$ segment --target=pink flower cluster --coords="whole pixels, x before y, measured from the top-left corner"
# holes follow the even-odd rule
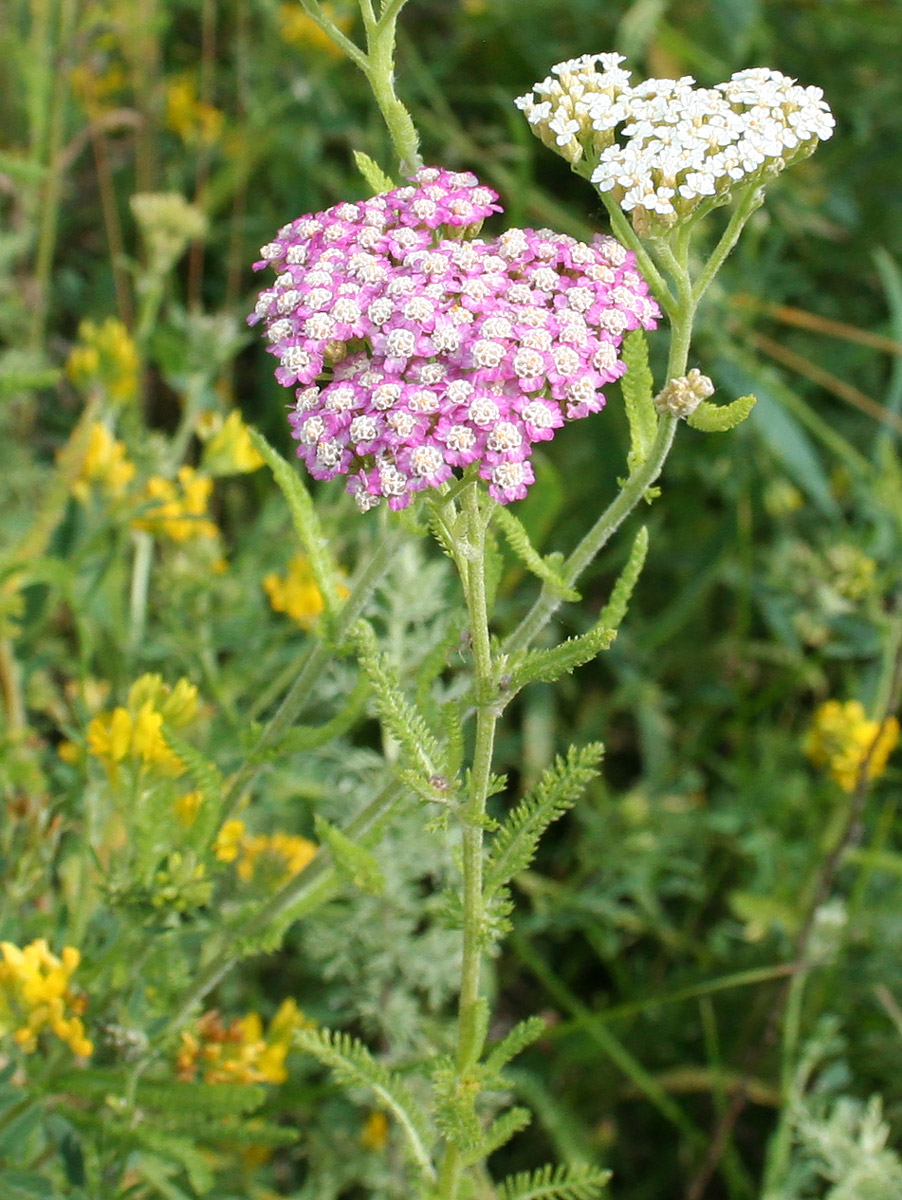
[[[490,241],[475,238],[485,217],[499,209],[496,194],[470,174],[422,167],[406,186],[362,202],[346,203],[297,219],[261,250],[259,268],[271,264],[279,277],[261,295],[250,323],[264,320],[279,383],[296,388],[297,405],[290,417],[300,456],[317,479],[349,475],[348,489],[364,512],[385,497],[393,509],[405,508],[414,492],[443,484],[458,469],[474,463],[493,497],[502,503],[522,498],[534,479],[530,456],[533,444],[550,439],[563,422],[599,411],[605,403],[602,388],[625,372],[618,351],[626,331],[654,327],[659,311],[629,252],[612,237],[596,236],[590,245],[547,230],[512,229]]]

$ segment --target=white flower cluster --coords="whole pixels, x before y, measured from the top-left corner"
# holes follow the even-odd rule
[[[744,69],[712,88],[699,88],[690,75],[679,79],[651,79],[632,86],[630,73],[622,68],[623,56],[610,53],[585,56],[555,65],[552,74],[516,101],[538,137],[573,165],[585,161],[600,192],[609,192],[622,208],[631,213],[637,231],[644,233],[665,229],[693,214],[703,202],[723,203],[737,184],[763,182],[809,153],[833,132],[834,120],[820,88],[800,86],[782,73],[764,68]]]

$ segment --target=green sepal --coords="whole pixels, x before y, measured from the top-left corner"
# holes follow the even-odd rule
[[[523,1172],[506,1178],[498,1189],[497,1200],[596,1200],[610,1179],[611,1171],[587,1165],[563,1166],[554,1167],[549,1165],[534,1172]]]
[[[353,155],[356,167],[365,181],[372,190],[372,195],[378,195],[394,189],[396,184],[371,157],[360,151],[354,150]]]
[[[556,570],[553,560],[543,558],[534,548],[524,525],[509,509],[498,504],[493,513],[493,519],[497,524],[514,554],[518,557],[524,566],[537,577],[559,598],[566,601],[578,601],[581,597]]]
[[[687,416],[687,422],[692,428],[705,432],[725,432],[737,426],[749,416],[756,402],[756,398],[752,393],[740,397],[725,406],[715,405],[708,401],[702,401],[691,415]]]
[[[628,471],[633,472],[646,461],[657,433],[658,417],[653,404],[654,381],[649,365],[647,342],[641,330],[637,329],[629,333],[622,343],[621,355],[627,369],[621,380],[621,388],[630,430],[630,448],[627,459]]]
[[[590,781],[597,776],[604,749],[603,744],[595,742],[582,747],[570,746],[565,759],[558,756],[542,775],[534,791],[525,797],[512,811],[493,840],[484,873],[484,893],[487,898],[493,896],[516,875],[525,870],[534,857],[541,836],[548,827],[574,804]]]
[[[331,1069],[339,1082],[351,1087],[364,1086],[375,1092],[382,1104],[390,1110],[403,1130],[412,1159],[423,1174],[430,1178],[435,1176],[428,1149],[433,1139],[428,1120],[402,1079],[372,1057],[371,1053],[363,1043],[343,1032],[320,1028],[298,1030],[294,1036],[295,1045]]]
[[[249,432],[254,446],[267,463],[288,505],[294,526],[309,561],[312,573],[323,600],[327,620],[330,625],[342,605],[337,568],[326,548],[327,544],[312,498],[296,469],[256,430],[250,427]]]
[[[351,839],[320,816],[315,816],[314,827],[319,841],[329,847],[338,873],[360,890],[368,894],[376,896],[381,895],[385,887],[385,879],[373,853]]]

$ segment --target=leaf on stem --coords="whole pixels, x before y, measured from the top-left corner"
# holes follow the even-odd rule
[[[541,1016],[533,1016],[517,1023],[508,1034],[491,1048],[485,1063],[486,1074],[490,1078],[496,1078],[507,1064],[541,1036],[547,1029],[547,1022]]]
[[[610,1179],[611,1171],[587,1165],[553,1167],[549,1165],[533,1173],[525,1172],[509,1177],[502,1183],[498,1191],[498,1200],[595,1200]]]
[[[403,1080],[374,1059],[364,1043],[343,1032],[322,1028],[298,1030],[295,1035],[295,1044],[331,1069],[339,1082],[351,1087],[362,1086],[371,1088],[381,1101],[394,1115],[404,1132],[413,1161],[424,1174],[433,1179],[434,1173],[427,1147],[432,1142],[432,1134],[426,1116],[410,1092]]]
[[[373,196],[395,189],[396,184],[379,166],[375,161],[363,152],[354,150],[353,154],[354,160],[358,170],[372,191]]]
[[[756,402],[756,396],[749,394],[740,397],[726,405],[720,406],[707,401],[702,401],[691,415],[687,416],[687,422],[691,427],[703,432],[725,432],[735,427],[748,417]]]
[[[541,580],[556,596],[565,601],[578,601],[581,595],[567,584],[566,580],[558,574],[551,560],[542,557],[534,548],[524,525],[508,508],[498,505],[493,515],[493,519],[499,527],[513,553],[518,557],[525,567]]]
[[[615,584],[608,602],[600,615],[599,622],[616,633],[625,617],[631,596],[643,568],[648,548],[648,531],[646,526],[641,526],[634,539],[629,556]]]
[[[494,838],[485,868],[485,896],[491,898],[527,867],[534,857],[541,836],[548,827],[574,804],[590,781],[597,776],[604,749],[602,743],[591,743],[583,747],[570,746],[565,759],[559,756],[543,774],[533,792],[525,797],[511,813]]]
[[[636,328],[623,340],[621,354],[627,370],[620,382],[630,430],[630,448],[627,460],[628,467],[631,473],[645,462],[653,444],[657,431],[658,418],[653,403],[654,383],[648,360],[648,344],[641,330]]]
[[[254,446],[267,463],[288,505],[294,526],[308,559],[317,586],[322,596],[327,618],[331,622],[341,605],[338,570],[326,548],[327,543],[312,500],[298,473],[291,465],[257,430],[251,428],[249,432]]]
[[[315,816],[314,821],[315,831],[321,843],[328,846],[332,854],[338,873],[363,892],[376,896],[381,895],[385,887],[385,879],[372,852],[355,842],[320,816]]]
[[[375,634],[369,622],[359,620],[353,628],[351,634],[359,661],[375,693],[380,719],[384,727],[399,744],[408,762],[428,779],[436,773],[441,757],[440,747],[424,718],[408,700],[401,689],[398,674],[384,653],[379,650]]]

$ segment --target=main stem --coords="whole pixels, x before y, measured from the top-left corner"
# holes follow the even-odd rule
[[[485,542],[487,519],[480,507],[478,485],[474,483],[460,498],[466,521],[465,543],[459,546],[459,555],[465,559],[466,569],[460,571],[468,612],[474,666],[476,706],[475,748],[470,778],[470,793],[462,813],[463,887],[463,948],[459,1002],[456,1060],[457,1087],[462,1093],[472,1085],[472,1073],[481,1056],[484,1031],[480,999],[481,966],[485,941],[485,915],[483,877],[484,819],[491,777],[494,738],[498,712],[488,621]],[[456,1145],[448,1144],[441,1166],[438,1189],[439,1200],[456,1200],[463,1170],[462,1152]]]

